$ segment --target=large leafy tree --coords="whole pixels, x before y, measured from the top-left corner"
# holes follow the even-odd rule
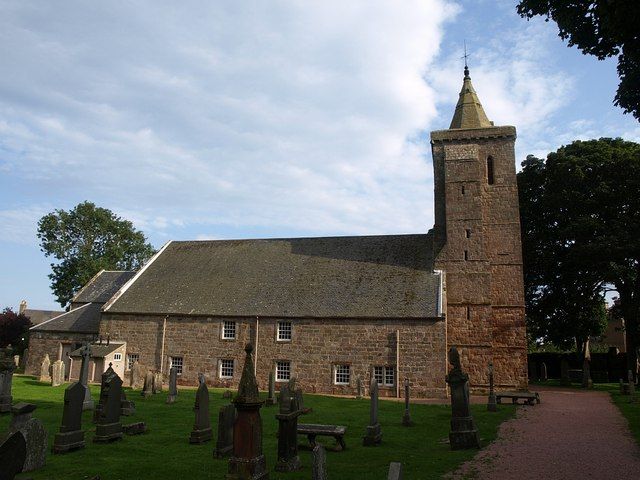
[[[21,313],[17,315],[11,308],[7,307],[0,314],[0,347],[5,347],[12,344],[15,353],[21,354],[28,343],[28,329],[32,325],[28,317]]]
[[[559,36],[568,42],[569,46],[576,46],[585,54],[595,55],[600,60],[614,56],[618,57],[618,73],[620,80],[614,103],[624,109],[625,113],[631,113],[640,121],[640,34],[640,0],[521,0],[517,6],[518,13],[524,17],[543,16],[556,22],[559,29]]]
[[[635,371],[637,347],[640,343],[639,321],[640,313],[640,145],[620,139],[603,138],[599,140],[577,141],[548,155],[546,161],[529,155],[518,177],[523,234],[523,243],[528,323],[533,334],[547,339],[560,346],[566,346],[570,339],[599,334],[604,324],[603,292],[612,286],[619,293],[619,308],[625,322],[629,365]]]
[[[54,257],[58,263],[51,263],[52,273],[48,276],[52,281],[51,287],[61,306],[66,306],[78,290],[98,272],[102,269],[111,270],[136,270],[154,253],[154,249],[146,240],[144,234],[133,227],[132,223],[119,217],[108,209],[97,207],[93,203],[85,201],[69,211],[57,210],[42,217],[38,224],[38,236],[41,248],[45,255]]]

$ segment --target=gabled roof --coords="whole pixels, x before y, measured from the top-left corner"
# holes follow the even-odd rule
[[[100,311],[103,304],[95,303],[88,303],[64,313],[40,324],[30,328],[30,330],[37,331],[60,332],[91,333],[97,334],[99,331]]]
[[[115,313],[232,316],[311,317],[350,318],[362,317],[377,318],[434,318],[439,316],[440,288],[440,275],[433,272],[433,240],[431,234],[406,235],[212,241],[177,241],[166,244],[149,263],[105,305],[104,312]]]
[[[64,313],[64,311],[52,311],[46,310],[28,309],[24,309],[23,314],[31,320],[32,325],[37,325],[52,318]]]
[[[463,84],[452,121],[449,128],[452,129],[461,129],[482,128],[491,127],[493,124],[487,117],[475,91],[471,82],[468,68],[465,67]]]
[[[94,302],[99,303],[105,303],[130,279],[135,275],[135,272],[127,271],[109,271],[101,270],[81,289],[71,301],[72,304],[77,304]]]

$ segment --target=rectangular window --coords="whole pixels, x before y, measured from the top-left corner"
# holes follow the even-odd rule
[[[291,341],[292,337],[292,323],[289,321],[282,321],[277,323],[277,341]]]
[[[137,360],[139,363],[140,355],[136,353],[135,353],[130,353],[132,354],[127,354],[127,370],[131,370],[131,369],[133,365]]]
[[[223,324],[222,338],[225,339],[235,339],[236,337],[236,322],[234,321],[224,321]]]
[[[114,353],[114,361],[121,361],[122,359],[122,353]]]
[[[280,382],[289,381],[291,377],[291,366],[290,361],[276,361],[276,375],[275,379]]]
[[[467,250],[464,250],[464,259],[465,261],[469,260],[469,254]]]
[[[467,229],[465,230],[466,238],[470,238],[471,236],[471,230],[469,229]]]
[[[179,357],[171,356],[170,359],[170,363],[169,367],[171,368],[175,367],[177,371],[177,374],[180,375],[183,373],[183,357]]]
[[[391,366],[374,366],[373,371],[374,377],[378,385],[385,386],[395,386],[395,367]]]
[[[225,379],[229,379],[233,378],[234,370],[234,359],[220,359],[220,368],[219,377]]]
[[[335,365],[335,370],[334,383],[337,385],[348,385],[350,382],[350,365]]]

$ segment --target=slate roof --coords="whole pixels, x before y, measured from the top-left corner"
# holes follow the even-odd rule
[[[433,272],[433,240],[430,234],[405,235],[212,241],[170,241],[104,308],[105,312],[122,313],[230,316],[310,317],[434,318],[439,316],[440,275]]]
[[[76,295],[71,301],[72,304],[91,303],[89,302],[105,303],[129,280],[135,275],[135,272],[127,271],[108,271],[102,270],[91,279]]]
[[[91,357],[102,358],[113,352],[124,344],[120,343],[109,343],[109,345],[103,344],[91,344]],[[82,355],[81,351],[83,347],[80,347],[69,354],[69,356],[74,357],[81,357]]]
[[[59,332],[92,333],[98,334],[99,330],[99,324],[102,304],[98,303],[90,303],[71,310],[31,328],[30,330],[36,331]]]
[[[64,311],[54,311],[31,309],[26,309],[22,312],[31,320],[32,325],[37,325],[52,318],[64,313]]]

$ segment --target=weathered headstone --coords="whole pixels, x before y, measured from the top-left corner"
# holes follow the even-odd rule
[[[590,353],[589,344],[587,340],[585,347],[583,363],[582,382],[582,388],[593,388],[593,383],[590,372],[591,357]]]
[[[275,415],[279,423],[278,434],[278,457],[275,470],[285,472],[299,470],[302,466],[298,455],[297,434],[298,417],[302,414],[298,400],[294,392],[289,391],[289,385],[283,385],[280,391],[279,404],[279,413]]]
[[[26,454],[24,464],[22,471],[25,472],[36,470],[45,466],[46,453],[48,446],[48,434],[42,422],[38,419],[32,418],[31,414],[36,409],[36,405],[21,402],[13,405],[11,412],[13,416],[9,429],[9,433],[21,432],[26,442]]]
[[[153,389],[154,377],[153,372],[149,371],[148,370],[145,376],[143,389],[141,393],[142,396],[146,398],[147,397],[151,396],[153,393]]]
[[[171,404],[175,402],[177,398],[178,393],[177,386],[177,367],[171,367],[169,377],[169,389],[168,396],[166,400],[166,404]]]
[[[233,433],[234,441],[233,453],[229,460],[227,480],[249,479],[254,480],[268,479],[268,475],[265,456],[262,451],[262,423],[260,412],[263,403],[259,398],[258,387],[254,371],[254,364],[252,355],[253,347],[250,343],[245,346],[246,358],[237,394],[234,400],[237,412]]]
[[[405,408],[402,419],[402,426],[411,426],[412,424],[409,408],[410,404],[410,391],[409,380],[405,378],[404,383],[405,404]]]
[[[631,403],[635,401],[635,387],[633,374],[632,370],[628,370],[628,386],[629,394],[631,397],[629,401]]]
[[[20,363],[19,367],[20,371],[24,373],[26,369],[28,359],[29,349],[25,348],[22,355],[20,359]]]
[[[363,438],[363,446],[374,446],[380,444],[382,436],[381,431],[381,427],[378,421],[378,383],[374,376],[371,381],[370,386],[370,395],[371,399],[370,404],[370,423],[366,428],[366,432]]]
[[[12,404],[12,381],[13,373],[17,369],[12,357],[13,349],[9,346],[5,348],[0,348],[0,414],[10,412]]]
[[[53,363],[52,367],[51,382],[51,386],[58,386],[64,384],[65,365],[62,360],[58,360]]]
[[[159,393],[163,391],[163,374],[159,371],[154,373],[153,378],[153,394]]]
[[[85,390],[85,398],[83,404],[83,410],[94,410],[94,404],[88,384],[89,362],[91,355],[91,346],[87,343],[82,347],[81,351],[82,361],[81,359],[80,379],[80,383],[84,386]]]
[[[311,412],[312,412],[312,408],[306,407],[305,407],[304,403],[304,399],[303,392],[302,388],[298,388],[291,392],[294,394],[299,409],[303,414],[307,414]]]
[[[52,450],[54,454],[64,453],[85,447],[84,437],[84,433],[81,429],[82,421],[82,407],[84,400],[85,391],[83,386],[79,382],[75,382],[65,389],[62,424],[59,433],[55,434]]]
[[[402,480],[403,476],[402,471],[402,464],[398,462],[391,462],[389,466],[388,475],[387,480]]]
[[[362,379],[359,375],[356,380],[356,399],[362,399],[364,395],[364,387]]]
[[[212,436],[212,432],[209,415],[209,394],[204,375],[199,372],[199,387],[196,394],[194,409],[195,415],[195,421],[193,429],[190,435],[189,443],[196,444],[200,444],[211,440]]]
[[[571,380],[569,374],[569,364],[568,360],[564,357],[563,357],[560,364],[561,370],[561,385],[565,386],[569,386],[571,384]]]
[[[121,400],[120,404],[121,410],[121,416],[129,416],[134,415],[136,410],[135,407],[135,403],[127,398],[126,394],[124,389],[121,389]]]
[[[131,366],[130,383],[130,388],[137,388],[143,382],[142,375],[142,367],[138,361],[139,360],[135,360]]]
[[[122,425],[120,422],[122,394],[122,381],[110,364],[108,369],[103,373],[102,377],[100,397],[100,403],[101,407],[96,426],[96,431],[93,441],[97,443],[106,443],[122,439],[123,435]]]
[[[16,369],[19,367],[20,363],[20,355],[14,355],[13,358]]]
[[[26,442],[24,437],[21,432],[15,432],[8,437],[5,441],[0,444],[0,480],[13,480],[17,474],[22,472],[26,456]]]
[[[545,362],[543,362],[541,363],[540,374],[540,379],[542,382],[546,382],[548,378],[547,375],[547,367]]]
[[[147,427],[145,422],[137,422],[131,424],[123,425],[123,432],[128,435],[137,435],[145,433],[148,431]]]
[[[487,410],[491,412],[497,412],[497,398],[495,394],[494,387],[494,373],[493,364],[492,361],[489,365],[489,393],[487,406]]]
[[[312,480],[327,480],[326,461],[326,454],[325,450],[322,445],[318,444],[317,443],[312,452]]]
[[[214,458],[222,458],[229,455],[233,452],[233,431],[236,414],[235,406],[233,404],[229,404],[221,407],[220,406],[218,418],[218,430],[216,447],[214,451]]]
[[[48,354],[46,354],[41,364],[39,382],[51,383],[51,374],[50,370],[51,368],[51,364],[50,359]]]
[[[470,412],[469,395],[468,375],[462,371],[459,354],[456,347],[453,345],[449,351],[449,362],[453,367],[446,377],[446,382],[450,385],[451,395],[452,416],[451,423],[451,430],[449,436],[451,450],[474,448],[480,448],[480,441],[478,431]]]
[[[275,394],[275,374],[273,370],[271,370],[269,374],[268,389],[268,396],[265,403],[268,406],[274,405],[276,403]]]

